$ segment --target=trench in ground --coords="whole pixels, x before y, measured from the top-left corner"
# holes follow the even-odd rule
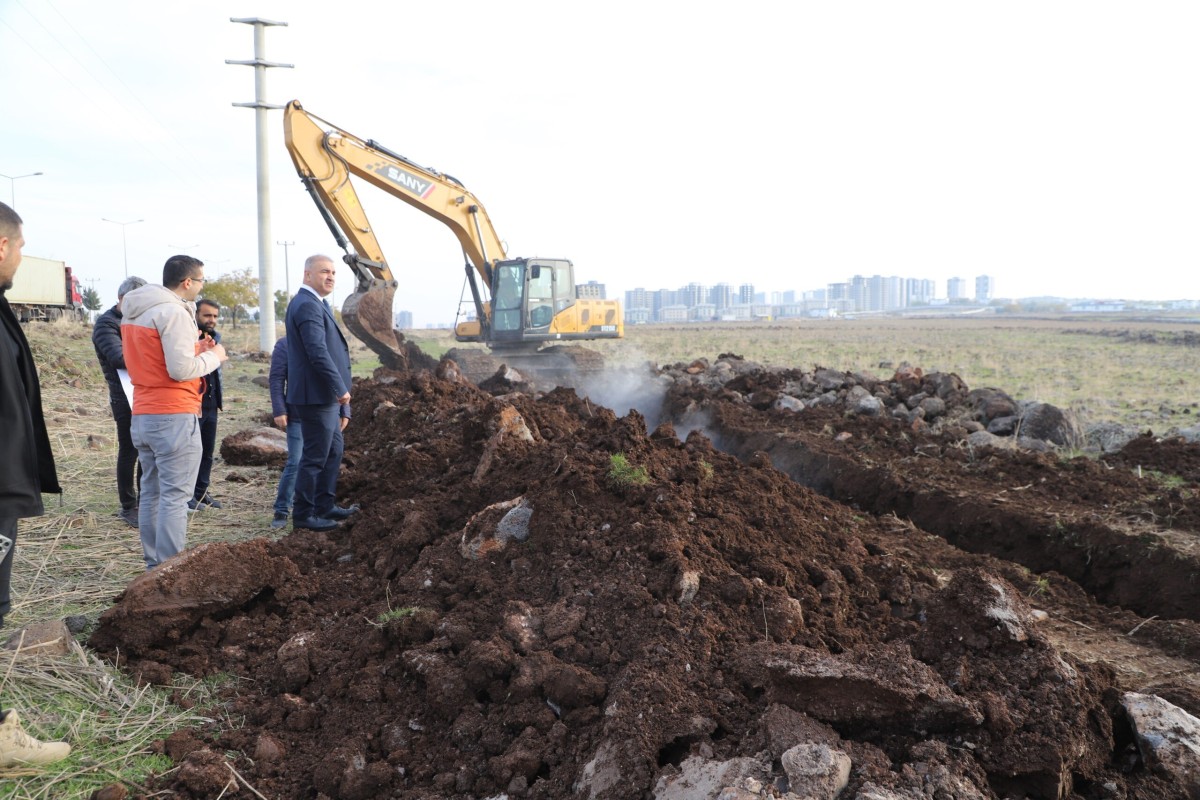
[[[1058,572],[1074,581],[1101,603],[1133,611],[1141,616],[1200,621],[1200,560],[1155,536],[1120,528],[1094,515],[1076,515],[1074,519],[1005,508],[986,497],[976,497],[942,487],[913,488],[887,468],[867,466],[834,454],[816,451],[794,437],[776,432],[750,432],[719,427],[706,430],[716,447],[745,461],[758,452],[766,453],[774,466],[798,483],[836,501],[881,516],[894,514],[968,552],[989,555],[1022,565],[1035,573]]]

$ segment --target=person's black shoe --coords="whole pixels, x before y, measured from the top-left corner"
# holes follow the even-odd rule
[[[322,514],[321,517],[331,520],[343,520],[360,510],[359,504],[354,504],[348,507],[339,507],[335,505],[332,509]]]
[[[286,527],[289,515],[285,512],[274,512],[273,519],[270,524],[270,528],[277,529]]]
[[[198,508],[202,509],[208,507],[219,509],[222,508],[222,503],[210,494],[206,492],[203,497],[192,500],[196,503]]]
[[[302,530],[327,531],[339,528],[340,524],[334,520],[316,516],[301,519],[297,518],[293,519],[292,526],[293,530]]]
[[[139,516],[138,507],[131,507],[133,508],[123,509],[118,513],[119,518],[132,527],[137,528],[139,527]]]

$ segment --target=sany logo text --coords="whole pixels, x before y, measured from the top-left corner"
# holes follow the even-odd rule
[[[393,166],[382,166],[375,171],[387,179],[424,199],[430,195],[434,187],[433,183],[422,179],[411,173]]]

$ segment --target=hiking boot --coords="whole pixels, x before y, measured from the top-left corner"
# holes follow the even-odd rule
[[[139,510],[137,506],[126,509],[123,508],[118,514],[119,518],[132,527],[137,528],[139,527]]]
[[[273,519],[270,524],[270,527],[274,529],[279,529],[286,526],[289,516],[287,512],[280,512],[274,512]]]
[[[9,709],[0,725],[0,767],[7,767],[49,764],[66,758],[71,750],[70,744],[63,742],[42,742],[28,735],[23,729],[16,711]]]

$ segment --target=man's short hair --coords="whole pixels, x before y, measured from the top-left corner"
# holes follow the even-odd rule
[[[130,276],[121,283],[117,291],[118,300],[122,299],[127,293],[148,284],[146,280],[136,276]]]
[[[306,272],[310,270],[318,263],[327,261],[336,265],[336,262],[329,256],[321,254],[317,254],[307,257],[304,263],[304,269]]]
[[[204,266],[203,262],[193,257],[185,255],[176,255],[169,258],[164,265],[163,272],[163,286],[169,289],[178,288],[187,278],[192,277],[198,268]]]
[[[12,237],[17,234],[18,230],[24,222],[14,209],[0,201],[0,236]]]
[[[200,298],[197,302],[197,309],[202,306],[207,305],[212,307],[219,312],[221,307],[217,301],[209,298]]]

